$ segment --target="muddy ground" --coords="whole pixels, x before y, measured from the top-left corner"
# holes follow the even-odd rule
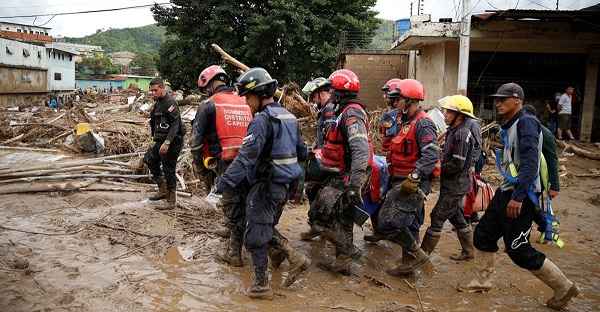
[[[85,191],[0,195],[0,310],[5,311],[546,311],[545,302],[553,292],[530,273],[514,265],[502,250],[498,253],[493,293],[484,295],[459,293],[455,289],[456,283],[472,277],[474,260],[462,264],[448,258],[460,249],[458,241],[448,222],[437,249],[432,255],[431,263],[418,270],[416,276],[404,279],[390,276],[384,272],[400,255],[400,248],[392,242],[364,243],[362,236],[370,232],[368,222],[364,228],[355,227],[355,243],[364,250],[364,256],[352,266],[353,276],[344,276],[324,271],[313,265],[289,289],[281,286],[288,267],[287,261],[278,269],[270,269],[271,284],[276,295],[273,301],[254,301],[244,296],[244,291],[253,281],[250,256],[244,251],[244,267],[234,268],[215,261],[214,253],[225,246],[226,242],[209,231],[219,228],[224,221],[220,213],[206,209],[200,194],[187,198],[179,197],[182,207],[170,212],[158,212],[147,198],[152,189],[148,187],[147,192]],[[551,245],[534,244],[562,269],[566,275],[579,284],[582,294],[567,307],[568,311],[600,311],[599,205],[600,201],[600,185],[597,178],[581,178],[574,175],[600,169],[600,162],[574,156],[560,159],[568,173],[562,178],[563,189],[552,205],[561,221],[561,235],[567,244],[563,250]],[[323,240],[308,242],[299,240],[298,233],[307,229],[306,216],[308,205],[286,205],[279,229],[298,248],[316,261],[333,257],[331,246]],[[21,166],[17,152],[0,151],[0,163]],[[432,209],[438,194],[433,193],[427,202],[427,211]],[[537,239],[539,234],[535,230],[532,239]],[[489,165],[485,168],[491,174],[493,168]]]

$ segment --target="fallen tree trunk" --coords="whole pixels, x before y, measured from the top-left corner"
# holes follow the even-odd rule
[[[30,183],[26,185],[22,185],[14,184],[16,185],[3,186],[0,190],[0,194],[15,194],[20,193],[43,192],[68,191],[72,191],[80,189],[88,186],[100,180],[99,178],[92,179],[81,181],[75,181],[52,183]]]
[[[557,139],[557,146],[563,147],[565,152],[571,152],[581,157],[587,158],[589,159],[600,160],[600,153],[598,152],[594,152],[590,151],[580,148],[573,144],[569,144],[563,141],[558,141]]]
[[[51,174],[57,173],[61,173],[73,171],[84,171],[88,170],[105,171],[132,173],[132,169],[127,169],[114,167],[110,167],[87,165],[82,166],[78,166],[63,168],[55,169],[41,170],[25,171],[12,173],[2,174],[0,172],[0,179],[17,178],[27,177],[44,176]]]
[[[150,175],[136,175],[114,174],[110,174],[104,173],[102,174],[78,174],[64,175],[48,176],[30,177],[20,178],[5,180],[0,181],[0,184],[6,184],[18,182],[28,182],[42,180],[58,180],[67,179],[90,178],[124,178],[133,179],[150,178]]]

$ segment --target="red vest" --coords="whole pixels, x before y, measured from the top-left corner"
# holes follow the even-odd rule
[[[343,115],[348,108],[352,107],[360,110],[364,112],[363,108],[359,104],[351,103],[346,106],[340,114],[338,118],[335,122],[330,123],[330,126],[327,128],[325,136],[325,142],[322,150],[321,169],[325,171],[337,173],[341,172],[346,168],[345,157],[345,146],[348,142],[345,142],[340,129],[339,124]],[[365,123],[367,132],[367,136],[370,152],[368,166],[373,165],[373,150],[370,136],[369,135],[369,120],[365,112]]]
[[[420,151],[415,134],[415,126],[417,121],[421,118],[429,118],[425,111],[421,110],[408,124],[402,124],[399,133],[393,140],[392,138],[391,146],[387,161],[390,163],[389,172],[392,177],[405,178],[414,171],[414,166],[420,158]],[[434,177],[440,177],[441,167],[439,159],[433,171]]]
[[[221,160],[231,162],[236,157],[242,145],[243,138],[246,136],[248,126],[253,118],[250,108],[245,102],[245,98],[231,92],[219,92],[210,97],[215,104],[216,112],[216,128],[222,150]]]

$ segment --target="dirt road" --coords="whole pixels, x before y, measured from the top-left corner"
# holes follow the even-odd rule
[[[364,251],[364,256],[352,267],[353,275],[345,276],[330,273],[313,266],[290,288],[281,287],[288,265],[286,261],[280,269],[270,269],[271,282],[276,295],[273,301],[253,301],[242,293],[254,281],[248,252],[243,253],[245,264],[242,268],[230,267],[214,261],[214,253],[225,246],[225,240],[207,232],[220,226],[223,220],[218,212],[205,209],[200,197],[178,198],[184,207],[168,213],[156,211],[144,192],[77,192],[70,193],[43,193],[0,196],[0,304],[2,311],[546,311],[544,304],[553,292],[530,273],[514,265],[502,250],[498,253],[493,293],[484,295],[459,293],[455,289],[456,283],[472,277],[473,261],[459,263],[448,258],[460,248],[456,236],[448,223],[431,261],[413,277],[405,279],[389,276],[384,272],[400,255],[400,248],[392,242],[364,243],[362,236],[370,231],[369,227],[355,228],[355,241]],[[582,294],[568,307],[568,311],[600,311],[599,203],[600,189],[597,178],[576,178],[573,174],[588,173],[590,168],[600,170],[600,162],[570,156],[561,162],[570,172],[563,179],[563,189],[553,205],[561,224],[561,235],[567,244],[563,250],[551,245],[533,244],[564,270],[566,275],[579,284]],[[323,240],[299,241],[298,233],[306,229],[306,205],[287,205],[279,229],[298,248],[316,260],[333,257],[331,246]],[[438,196],[434,192],[427,203],[427,211],[431,210]],[[11,154],[1,153],[3,163]],[[540,236],[533,231],[532,241]]]

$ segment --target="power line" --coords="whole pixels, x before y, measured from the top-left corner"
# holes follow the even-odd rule
[[[85,11],[73,12],[58,13],[38,14],[29,15],[9,16],[0,16],[0,18],[29,18],[33,17],[52,16],[57,16],[68,15],[81,14],[94,13],[107,12],[123,10],[134,9],[154,6],[155,5],[164,5],[171,4],[168,2],[166,3],[158,3],[146,5],[142,5],[126,7],[110,9],[105,9]]]

